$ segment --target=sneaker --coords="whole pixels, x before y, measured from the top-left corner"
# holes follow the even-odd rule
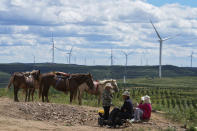
[[[131,123],[132,123],[136,120],[134,119],[128,120],[130,119],[128,119],[127,121]]]

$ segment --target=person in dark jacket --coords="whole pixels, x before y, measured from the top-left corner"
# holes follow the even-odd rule
[[[121,119],[129,119],[133,118],[133,106],[132,102],[130,98],[130,92],[128,91],[124,91],[122,95],[123,99],[124,99],[124,103],[122,107],[121,106],[121,111],[119,115]]]
[[[133,117],[133,106],[132,102],[130,98],[130,92],[126,91],[122,94],[122,95],[124,102],[124,103],[120,109],[118,108],[114,108],[110,114],[110,118],[109,121],[111,127],[111,125],[113,126],[120,123],[122,121],[120,120],[132,119]]]

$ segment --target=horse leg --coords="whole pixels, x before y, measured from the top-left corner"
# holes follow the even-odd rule
[[[35,90],[35,88],[33,88],[31,93],[32,97],[32,102],[33,100]]]
[[[100,105],[101,95],[99,93],[98,102],[98,107]]]
[[[48,102],[49,102],[48,96],[49,88],[50,87],[49,85],[46,89],[46,94],[45,95],[47,103]]]
[[[19,102],[17,95],[18,93],[19,88],[16,86],[14,86],[14,100],[15,102]]]
[[[32,91],[32,89],[31,88],[27,89],[29,90],[28,93],[28,103],[30,100],[30,95]]]
[[[71,92],[70,90],[70,104],[72,104],[73,94],[72,90]]]
[[[30,89],[24,89],[26,94],[25,97],[25,102],[27,102],[28,93],[29,91],[28,90]]]
[[[80,106],[82,103],[82,91],[79,90],[78,98],[79,104]]]
[[[44,102],[44,91],[45,87],[44,85],[41,93],[42,95],[42,102]]]

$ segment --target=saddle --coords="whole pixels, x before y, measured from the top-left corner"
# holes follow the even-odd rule
[[[55,75],[59,78],[66,79],[70,77],[71,77],[71,75],[67,73],[61,72],[55,72]]]
[[[97,91],[98,91],[99,83],[99,81],[94,81],[93,84],[94,82],[94,86],[96,90]]]
[[[57,86],[58,86],[60,82],[66,82],[65,90],[66,92],[67,88],[69,88],[69,79],[71,78],[70,74],[69,76],[66,76],[56,75],[57,80],[56,81],[55,88],[57,88]]]

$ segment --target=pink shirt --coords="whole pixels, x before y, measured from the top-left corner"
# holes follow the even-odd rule
[[[138,107],[139,108],[142,110],[143,110],[143,114],[142,118],[145,119],[150,119],[151,115],[151,113],[152,109],[151,104],[147,103],[143,103],[145,104],[139,104]]]

